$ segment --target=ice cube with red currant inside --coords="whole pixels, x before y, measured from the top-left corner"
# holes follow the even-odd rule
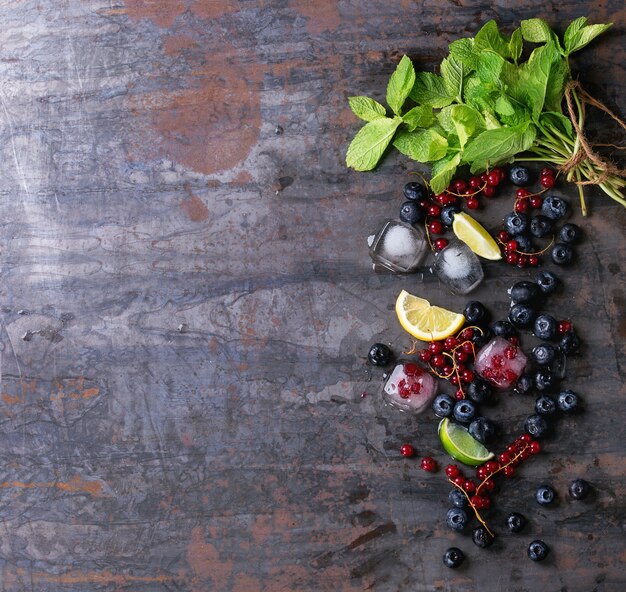
[[[490,341],[477,353],[475,361],[475,369],[477,373],[495,387],[501,389],[507,389],[514,385],[525,370],[527,363],[527,358],[521,349],[502,337],[495,337]]]
[[[396,365],[383,386],[383,396],[388,403],[401,410],[416,413],[420,413],[429,407],[436,392],[436,381],[424,368],[413,362],[403,362]]]

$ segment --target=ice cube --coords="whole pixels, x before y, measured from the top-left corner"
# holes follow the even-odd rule
[[[469,293],[479,285],[484,276],[482,266],[479,259],[465,243],[455,240],[437,254],[435,260],[433,268],[439,280],[449,288],[452,293],[462,295]]]
[[[415,270],[423,263],[428,251],[428,246],[423,232],[408,224],[393,220],[386,220],[375,236],[370,246],[370,255],[374,263],[394,272],[406,273]]]
[[[477,373],[495,387],[504,390],[515,384],[526,368],[527,358],[521,349],[502,337],[495,337],[479,350],[476,356],[474,365]]]
[[[413,362],[401,362],[396,365],[383,386],[383,397],[391,405],[401,410],[419,414],[429,406],[436,392],[436,381],[428,372]]]

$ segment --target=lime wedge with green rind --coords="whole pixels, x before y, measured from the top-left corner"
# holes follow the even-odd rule
[[[442,444],[446,452],[461,463],[471,466],[477,466],[494,457],[494,454],[491,452],[471,435],[466,428],[451,422],[446,417],[439,423],[438,433]]]

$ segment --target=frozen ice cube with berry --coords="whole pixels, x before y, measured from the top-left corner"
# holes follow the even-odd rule
[[[527,359],[521,348],[501,337],[495,337],[478,351],[475,361],[475,369],[480,376],[497,388],[504,390],[515,384],[526,368]]]
[[[436,382],[431,374],[414,362],[401,362],[396,365],[383,386],[383,395],[386,401],[396,408],[414,413],[420,413],[429,407],[436,392]]]

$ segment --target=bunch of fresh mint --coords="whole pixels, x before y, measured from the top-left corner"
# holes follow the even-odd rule
[[[609,28],[611,24],[587,25],[587,17],[580,17],[570,24],[561,40],[545,21],[537,18],[526,20],[508,37],[501,33],[493,20],[485,24],[474,38],[461,38],[450,44],[448,56],[440,63],[440,75],[428,72],[416,72],[410,59],[404,55],[388,82],[386,99],[394,116],[388,117],[386,107],[366,96],[349,97],[349,104],[355,114],[367,122],[351,142],[346,157],[347,165],[361,172],[373,169],[390,143],[403,154],[419,162],[432,164],[431,188],[436,194],[444,191],[460,165],[469,165],[471,173],[481,172],[494,166],[519,160],[538,160],[565,167],[569,180],[589,180],[600,185],[608,195],[626,206],[621,190],[626,182],[601,160],[577,154],[581,149],[581,137],[572,124],[572,112],[562,104],[567,85],[571,103],[576,106],[574,119],[581,132],[584,125],[584,111],[576,87],[572,85],[568,57]],[[525,41],[539,45],[533,49],[527,60],[521,61]]]

